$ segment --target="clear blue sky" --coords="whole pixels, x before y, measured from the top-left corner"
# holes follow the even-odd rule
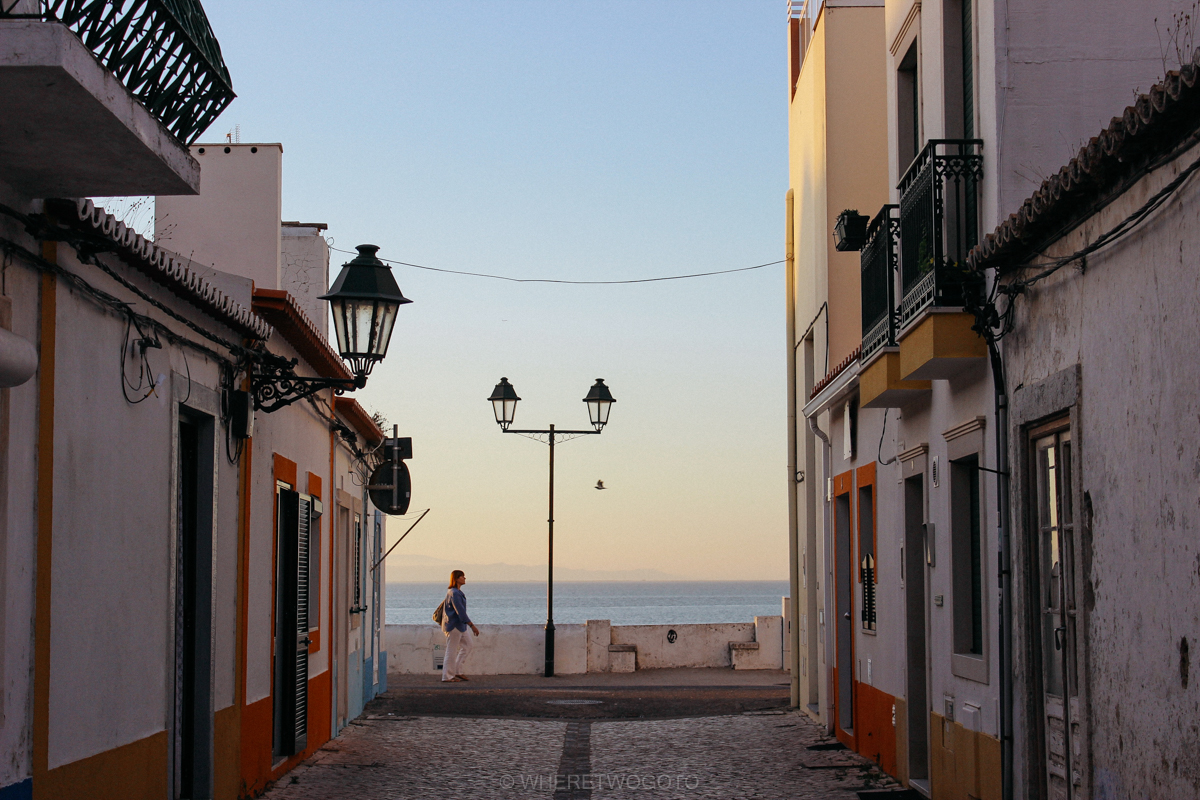
[[[239,96],[202,140],[214,141],[239,124],[242,140],[284,143],[284,219],[327,222],[336,248],[375,242],[385,257],[446,268],[524,277],[626,279],[743,267],[782,259],[784,196],[787,188],[785,2],[242,2],[207,0],[205,6]],[[402,308],[389,355],[359,397],[415,439],[413,509],[434,509],[401,549],[468,562],[545,563],[546,447],[499,431],[485,398],[503,374],[521,394],[517,426],[587,427],[583,397],[595,377],[605,377],[617,400],[608,430],[558,449],[556,564],[597,569],[655,568],[688,578],[786,577],[785,331],[782,265],[728,276],[632,286],[584,287],[505,283],[396,267],[398,282],[414,304]]]

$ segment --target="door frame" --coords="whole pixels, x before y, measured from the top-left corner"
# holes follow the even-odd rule
[[[214,780],[215,673],[216,603],[218,471],[220,464],[220,437],[216,434],[221,405],[217,392],[179,373],[171,371],[171,451],[168,586],[172,610],[167,615],[165,698],[168,736],[167,784],[169,797],[177,797],[186,789],[201,796],[211,792]],[[176,608],[179,576],[180,538],[183,533],[179,526],[181,446],[180,427],[186,423],[197,427],[196,585],[195,592],[197,634],[194,641],[195,673],[191,735],[193,776],[191,787],[182,786],[180,771],[183,754],[179,749],[181,721],[176,718],[178,639]]]
[[[836,737],[849,748],[857,751],[857,685],[855,670],[856,648],[854,598],[857,583],[855,579],[855,522],[856,492],[854,485],[855,470],[852,469],[833,477],[833,501],[831,505],[833,516],[833,598],[834,648],[833,669],[834,683],[833,690],[834,729]],[[839,655],[842,651],[841,631],[845,613],[849,613],[848,653],[847,666],[849,671],[850,729],[846,730],[841,723],[841,682],[845,677]],[[844,552],[838,542],[840,518],[838,511],[839,501],[841,497],[846,497],[848,542]],[[838,599],[842,586],[843,576],[839,575],[843,557],[847,559],[850,574],[846,580],[847,607],[844,611],[839,606]]]
[[[1084,475],[1082,454],[1086,446],[1081,427],[1081,368],[1077,363],[1039,380],[1028,380],[1012,394],[1009,406],[1010,450],[1014,474],[1010,499],[1012,510],[1013,623],[1012,636],[1015,750],[1014,785],[1030,785],[1032,797],[1045,797],[1040,693],[1042,684],[1033,636],[1040,630],[1038,615],[1040,608],[1031,603],[1037,593],[1031,525],[1030,482],[1034,477],[1030,433],[1048,423],[1069,422],[1072,444],[1071,463],[1073,478],[1070,489],[1076,516],[1074,539],[1075,552],[1074,577],[1078,592],[1084,591],[1092,527],[1090,495],[1083,490]],[[1090,707],[1089,660],[1087,603],[1079,602],[1076,617],[1076,659],[1075,682],[1079,714],[1074,721],[1079,752],[1071,751],[1081,777],[1078,797],[1090,797],[1093,758],[1088,713]]]

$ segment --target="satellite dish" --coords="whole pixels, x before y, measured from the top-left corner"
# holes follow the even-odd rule
[[[386,460],[371,473],[368,489],[370,500],[379,510],[389,515],[404,515],[409,508],[411,497],[411,483],[409,471],[404,461],[396,462]],[[393,491],[393,474],[397,480]],[[392,467],[396,464],[395,471]]]

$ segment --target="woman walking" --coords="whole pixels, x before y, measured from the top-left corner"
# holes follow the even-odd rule
[[[443,608],[442,628],[447,638],[443,669],[442,681],[458,682],[468,680],[461,672],[464,663],[469,654],[473,644],[471,637],[465,634],[469,626],[474,636],[479,636],[479,630],[472,622],[467,614],[467,605],[465,595],[460,588],[466,583],[465,573],[461,570],[454,570],[451,574],[447,593]]]

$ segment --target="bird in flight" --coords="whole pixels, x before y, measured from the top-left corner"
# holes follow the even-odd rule
[[[607,488],[604,484],[603,480],[598,480],[594,488],[598,490],[603,490]]]

